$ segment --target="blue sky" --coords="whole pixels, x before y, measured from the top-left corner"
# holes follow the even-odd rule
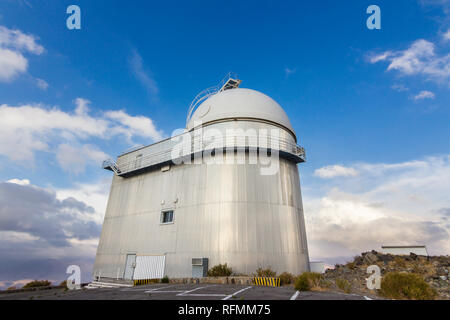
[[[228,71],[237,72],[243,81],[242,86],[264,92],[282,105],[291,120],[301,145],[306,147],[308,162],[300,166],[311,255],[331,263],[378,245],[385,240],[398,243],[403,237],[388,232],[361,240],[359,247],[330,236],[335,230],[318,227],[329,221],[343,232],[355,231],[350,240],[366,234],[370,224],[384,228],[383,219],[396,218],[399,225],[422,236],[405,238],[411,242],[426,242],[436,254],[449,254],[447,217],[450,213],[449,185],[450,155],[450,0],[344,1],[230,1],[226,3],[206,1],[125,2],[121,1],[65,1],[1,0],[0,6],[0,82],[0,159],[0,182],[15,181],[22,187],[52,194],[58,204],[57,215],[65,198],[77,199],[77,214],[97,225],[91,237],[68,239],[73,248],[84,247],[79,257],[89,269],[107,197],[110,173],[100,169],[101,158],[118,154],[136,144],[148,144],[184,126],[188,106],[198,92],[217,83]],[[17,229],[5,218],[0,233],[10,243],[33,241],[42,250],[56,245],[30,229]],[[81,30],[67,30],[65,9],[72,3],[81,7]],[[375,3],[381,8],[382,30],[368,30],[366,8]],[[16,276],[0,269],[0,282],[33,278],[31,270]],[[363,213],[368,225],[356,225]],[[53,258],[69,261],[72,257],[61,255]]]

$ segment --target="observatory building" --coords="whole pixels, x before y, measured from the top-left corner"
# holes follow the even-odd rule
[[[268,96],[255,90],[239,88],[241,81],[230,73],[218,86],[205,90],[195,98],[189,109],[185,130],[174,136],[150,145],[121,154],[116,160],[106,160],[102,167],[114,173],[107,207],[93,271],[94,278],[106,278],[136,280],[161,278],[166,275],[172,278],[203,277],[211,266],[227,263],[235,273],[251,275],[259,267],[270,267],[279,273],[286,272],[297,274],[309,270],[309,260],[298,169],[297,164],[305,161],[305,156],[289,119],[281,106]]]

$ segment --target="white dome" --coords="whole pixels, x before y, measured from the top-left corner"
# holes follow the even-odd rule
[[[187,124],[187,129],[190,130],[194,128],[194,123],[201,121],[204,125],[209,122],[223,119],[238,118],[247,118],[267,120],[278,124],[288,129],[295,135],[295,133],[288,117],[280,105],[268,96],[260,92],[250,89],[236,88],[223,91],[213,95],[203,102],[196,110]]]

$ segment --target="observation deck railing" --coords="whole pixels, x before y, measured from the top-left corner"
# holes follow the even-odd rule
[[[245,135],[228,135],[215,139],[205,139],[201,136],[197,136],[192,132],[188,132],[171,139],[167,139],[151,145],[119,156],[117,163],[113,160],[109,159],[104,161],[103,168],[114,172],[120,176],[126,176],[135,172],[158,165],[174,163],[181,158],[189,157],[195,154],[206,152],[225,152],[230,149],[239,150],[255,150],[260,152],[266,149],[273,153],[274,150],[278,151],[280,157],[287,158],[295,163],[306,162],[305,149],[290,141],[281,137],[264,136],[259,138]],[[187,138],[183,135],[191,135]],[[174,148],[177,148],[174,155]]]

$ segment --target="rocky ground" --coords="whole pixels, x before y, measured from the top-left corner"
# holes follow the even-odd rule
[[[349,292],[364,294],[364,293],[376,295],[376,290],[368,290],[366,283],[366,279],[371,275],[367,273],[367,267],[371,265],[377,265],[380,267],[382,276],[390,272],[402,272],[418,274],[437,291],[440,299],[450,299],[450,281],[449,277],[450,263],[450,256],[418,256],[412,253],[408,256],[398,256],[371,251],[363,253],[359,256],[356,256],[353,261],[343,265],[336,265],[334,269],[328,269],[324,276],[326,283],[331,287],[328,289],[339,289],[336,284],[336,279],[343,279],[347,280],[351,287],[347,288]]]

